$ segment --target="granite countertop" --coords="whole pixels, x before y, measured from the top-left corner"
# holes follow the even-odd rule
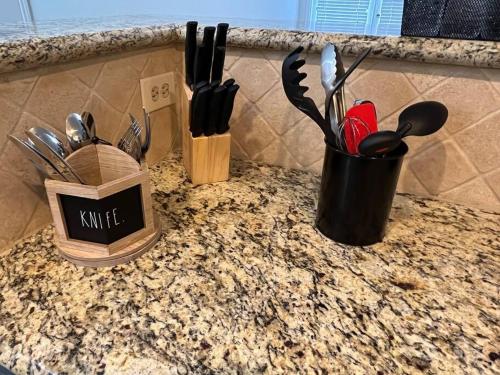
[[[328,240],[314,228],[314,210],[320,177],[314,174],[234,160],[230,182],[194,187],[188,182],[177,156],[152,169],[154,206],[161,216],[163,233],[157,245],[135,261],[112,268],[93,269],[77,267],[59,257],[53,243],[53,227],[48,227],[19,243],[0,259],[0,363],[19,374],[80,374],[313,373],[379,374],[496,373],[500,372],[498,309],[499,285],[500,215],[409,195],[396,196],[385,242],[365,248],[345,246]]]
[[[171,23],[158,17],[144,17],[134,16],[108,20],[104,19],[62,20],[46,24],[38,24],[39,32],[27,32],[24,28],[20,31],[14,28],[9,34],[10,40],[0,41],[0,73],[29,69],[45,65],[68,62],[91,57],[166,45],[184,40],[184,24]],[[245,28],[237,27],[229,29],[228,44],[234,47],[290,50],[300,45],[313,52],[320,52],[324,45],[329,42],[335,43],[344,55],[351,56],[357,55],[368,47],[372,48],[371,57],[483,67],[500,68],[500,42],[408,37],[389,37],[339,34],[259,28]]]

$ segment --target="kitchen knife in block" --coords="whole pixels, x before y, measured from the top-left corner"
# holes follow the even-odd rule
[[[211,97],[212,89],[207,85],[200,89],[197,94],[192,103],[192,110],[191,133],[194,138],[198,137],[202,135],[204,130],[204,124],[207,120],[207,118]]]
[[[221,120],[219,121],[219,125],[216,130],[217,134],[222,134],[226,133],[229,129],[229,123],[232,113],[234,105],[235,96],[240,87],[239,85],[235,84],[227,88],[227,92],[225,96],[225,100],[222,112]]]
[[[199,72],[195,82],[210,81],[210,73],[212,69],[212,62],[214,51],[214,43],[215,27],[209,26],[204,28],[203,35],[203,40],[200,44],[204,47],[199,49],[198,58],[196,62],[196,71]]]
[[[229,177],[230,152],[231,144],[231,136],[229,132],[222,134],[215,134],[209,137],[203,136],[194,138],[189,130],[189,109],[192,104],[192,93],[187,85],[183,85],[184,89],[181,89],[180,105],[180,109],[182,124],[182,145],[183,163],[189,178],[194,185],[226,181]]]
[[[235,80],[231,78],[227,80],[223,83],[224,86],[229,87],[235,84]]]
[[[229,24],[227,23],[219,23],[217,26],[217,30],[215,42],[215,48],[220,47],[226,47],[227,35]]]
[[[210,85],[211,89],[214,90],[219,87],[221,82],[219,81],[221,80],[215,80],[215,81],[213,80]]]
[[[193,86],[193,90],[192,101],[194,102],[197,95],[200,89],[208,85],[208,83],[207,81],[203,81]],[[192,131],[193,119],[194,118],[192,110],[193,108],[193,106],[191,106],[189,110],[189,127],[190,131]]]
[[[203,81],[210,81],[210,69],[206,75],[205,65],[208,63],[207,58],[207,50],[206,46],[202,43],[196,47],[195,61],[194,68],[194,79],[193,84],[195,85]]]
[[[185,52],[185,64],[186,84],[191,87],[194,81],[194,71],[196,52],[197,41],[196,40],[198,23],[195,21],[189,21],[186,26]]]
[[[210,103],[210,107],[209,111],[208,122],[206,122],[207,126],[204,132],[204,136],[210,136],[216,133],[217,129],[221,127],[221,123],[223,111],[227,89],[227,87],[223,86],[219,86],[213,91]]]
[[[212,69],[212,80],[222,80],[225,58],[225,47],[215,47],[214,54]]]

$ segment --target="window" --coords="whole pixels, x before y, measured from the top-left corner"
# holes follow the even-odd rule
[[[403,0],[313,0],[311,11],[311,17],[310,28],[316,31],[358,34],[377,35],[400,35],[403,9]]]

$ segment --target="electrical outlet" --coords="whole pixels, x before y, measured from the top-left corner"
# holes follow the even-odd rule
[[[148,113],[170,105],[175,103],[175,88],[174,73],[171,72],[146,78],[140,80],[142,101],[143,105]]]

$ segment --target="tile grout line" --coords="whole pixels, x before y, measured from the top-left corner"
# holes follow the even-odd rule
[[[407,164],[406,168],[407,168],[411,171],[415,178],[424,189],[430,197],[431,196],[435,196],[435,195],[431,193],[427,187],[425,185],[411,166],[410,159],[408,161],[408,158],[406,162]],[[398,182],[399,184],[399,181]]]
[[[497,194],[497,193],[493,187],[488,181],[486,178],[486,175],[491,175],[496,172],[500,171],[500,167],[499,167],[482,175],[483,179],[487,186],[491,189],[493,193],[496,197],[500,204],[500,194]]]
[[[409,77],[403,72],[402,71],[398,71],[398,73],[402,74],[403,77],[406,81],[412,88],[417,94],[417,97],[420,97],[422,94],[420,92]]]
[[[104,68],[104,65],[108,62],[103,62],[105,63],[101,63],[102,65],[99,69],[99,70],[97,74],[93,85],[91,86],[90,86],[77,76],[73,71],[77,69],[79,68],[69,69],[67,72],[79,81],[88,88],[90,89],[94,88],[95,85],[101,76],[101,74]]]
[[[15,123],[9,130],[9,134],[14,131],[16,130],[23,115],[26,111],[25,110],[28,102],[31,97],[36,86],[37,86],[40,79],[40,75],[37,75],[37,76],[24,103],[20,106],[8,99],[2,96],[2,98],[3,98],[12,104],[16,105],[19,109],[19,116],[15,122]],[[4,141],[0,150],[0,155],[2,155],[6,148],[7,142],[8,141]]]
[[[459,134],[472,128],[473,127],[486,120],[489,120],[490,118],[500,114],[500,109],[497,109],[492,112],[487,113],[486,115],[473,122],[465,127],[461,129],[460,129],[454,133],[450,133],[450,136],[454,136]]]
[[[248,152],[245,149],[236,138],[237,137],[231,137],[231,141],[235,143],[246,155],[246,156],[247,159],[251,159],[249,155],[248,156]]]

